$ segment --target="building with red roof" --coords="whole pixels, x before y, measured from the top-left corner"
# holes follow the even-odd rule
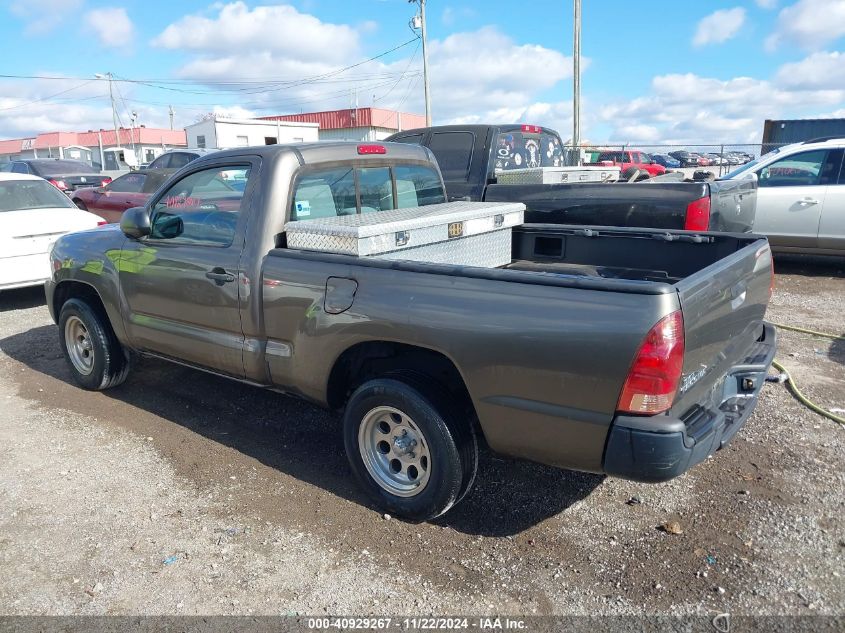
[[[426,126],[424,115],[420,115],[370,107],[327,111],[259,117],[260,119],[319,124],[319,140],[328,140],[379,141],[399,131]]]
[[[114,130],[89,130],[85,132],[50,132],[40,134],[34,137],[6,140],[0,140],[0,162],[17,159],[38,158],[66,158],[83,160],[97,166],[102,166],[106,169],[114,169],[108,165],[110,150],[120,147],[125,151],[134,152],[138,164],[149,162],[168,149],[187,146],[185,130],[172,130],[140,126],[133,128],[119,128],[119,141]]]

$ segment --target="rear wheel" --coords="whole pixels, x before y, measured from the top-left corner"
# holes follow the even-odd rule
[[[117,340],[105,315],[91,307],[87,302],[79,299],[70,299],[62,307],[59,319],[59,329],[61,345],[75,382],[85,389],[92,390],[102,390],[119,385],[126,380],[129,369],[128,355]]]
[[[444,513],[463,497],[474,479],[477,462],[477,448],[470,421],[464,419],[445,393],[432,383],[410,376],[372,379],[357,389],[348,402],[344,416],[344,438],[347,455],[354,474],[367,493],[384,510],[413,522],[432,519]]]

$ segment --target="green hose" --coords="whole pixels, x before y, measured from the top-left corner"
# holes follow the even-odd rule
[[[788,370],[777,361],[773,361],[772,365],[785,375],[788,387],[797,400],[813,411],[841,425],[845,425],[845,418],[837,415],[817,405],[808,399],[799,389]],[[776,323],[771,323],[776,327],[786,330],[827,338],[834,340],[845,340],[845,336],[834,335],[794,326],[789,326]]]

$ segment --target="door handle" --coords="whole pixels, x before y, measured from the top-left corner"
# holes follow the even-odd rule
[[[221,286],[225,283],[235,281],[235,276],[219,267],[205,273],[206,278],[214,281],[217,285]]]
[[[799,200],[799,204],[804,205],[812,205],[817,204],[820,202],[818,200],[811,198],[807,197],[800,201]]]

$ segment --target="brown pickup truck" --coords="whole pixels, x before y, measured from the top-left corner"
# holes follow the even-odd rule
[[[725,445],[750,415],[775,350],[774,330],[763,321],[770,293],[771,253],[766,240],[755,235],[539,224],[508,225],[502,206],[489,221],[507,233],[499,264],[482,264],[490,253],[469,235],[473,220],[449,221],[447,244],[462,261],[427,259],[412,247],[419,223],[432,213],[461,219],[481,202],[446,203],[442,178],[429,149],[409,144],[320,143],[227,150],[202,157],[177,172],[142,207],[126,211],[120,225],[61,237],[51,253],[54,274],[46,287],[48,301],[73,378],[85,389],[105,389],[125,382],[134,354],[156,356],[299,397],[343,413],[342,432],[353,473],[382,510],[413,520],[425,520],[446,512],[468,492],[475,476],[479,441],[500,453],[562,467],[654,482],[676,477]],[[293,233],[327,224],[360,234],[385,226],[390,258],[302,244]]]

